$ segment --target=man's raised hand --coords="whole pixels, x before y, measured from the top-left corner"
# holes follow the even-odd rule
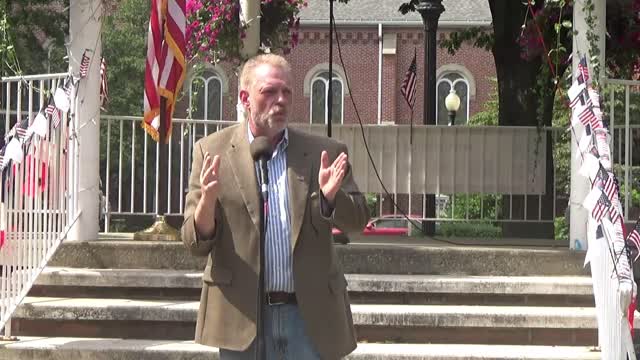
[[[205,155],[203,166],[201,170],[200,177],[201,186],[202,198],[208,202],[217,200],[218,190],[218,172],[220,161],[219,155],[215,155],[212,159],[208,151]]]
[[[329,164],[329,157],[327,152],[323,151],[321,155],[321,164],[318,177],[319,185],[320,189],[327,200],[333,204],[336,194],[342,185],[342,181],[346,173],[348,164],[348,159],[347,154],[343,152],[336,158],[332,164]]]

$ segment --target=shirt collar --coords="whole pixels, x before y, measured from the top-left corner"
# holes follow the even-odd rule
[[[273,154],[275,156],[278,151],[278,149],[282,148],[282,150],[286,149],[288,144],[288,128],[284,128],[284,134],[279,143],[276,145],[275,150]],[[254,141],[255,137],[252,133],[250,127],[251,126],[247,126],[249,144],[250,144]]]

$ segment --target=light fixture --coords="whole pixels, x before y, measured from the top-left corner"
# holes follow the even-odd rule
[[[461,101],[455,90],[451,89],[449,93],[445,99],[445,106],[448,111],[449,119],[449,126],[454,125],[455,119],[456,114],[460,107]]]

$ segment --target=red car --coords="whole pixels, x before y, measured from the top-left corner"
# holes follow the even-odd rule
[[[410,232],[410,225],[407,219],[402,215],[384,215],[381,217],[371,219],[365,227],[362,232],[363,235],[381,235],[404,236],[408,236]],[[332,232],[338,242],[343,242],[348,241],[342,231],[333,227]],[[414,219],[414,216],[410,217]]]

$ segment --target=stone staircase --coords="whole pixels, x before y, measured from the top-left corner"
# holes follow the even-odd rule
[[[354,320],[359,338],[359,348],[347,359],[427,359],[431,360],[512,359],[580,360],[601,358],[593,348],[597,342],[597,331],[590,276],[582,266],[584,254],[562,249],[501,248],[407,244],[353,243],[335,247],[348,279]],[[12,319],[13,333],[20,341],[0,343],[0,359],[137,359],[208,360],[217,359],[217,349],[193,344],[193,340],[204,259],[191,257],[180,243],[103,240],[63,244]]]

